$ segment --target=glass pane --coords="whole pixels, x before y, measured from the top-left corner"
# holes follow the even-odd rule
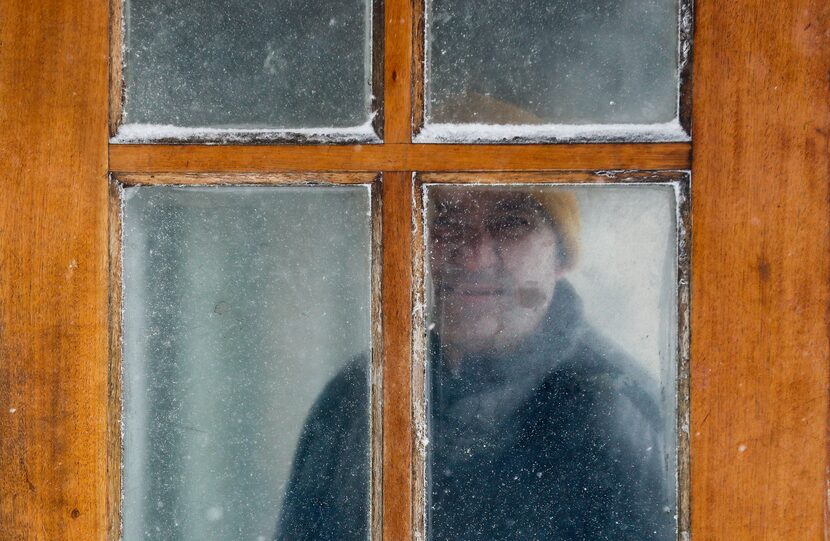
[[[125,123],[191,127],[262,129],[344,128],[365,125],[370,119],[371,81],[371,0],[311,1],[290,0],[278,2],[259,0],[245,2],[229,0],[125,0],[125,68],[126,90]]]
[[[427,0],[427,63],[426,68],[427,124],[455,123],[505,124],[644,124],[672,122],[677,116],[678,86],[678,0],[610,0],[596,3],[574,0],[511,2],[500,1]]]
[[[550,186],[501,187],[427,186],[427,316],[428,340],[426,397],[429,432],[427,451],[427,532],[430,539],[603,539],[676,540],[676,448],[677,238],[674,188],[668,185],[562,187]]]
[[[215,188],[139,187],[126,189],[124,215],[123,454],[123,540],[173,540],[302,539],[367,539],[370,501],[370,194],[365,186],[346,187],[227,187]]]

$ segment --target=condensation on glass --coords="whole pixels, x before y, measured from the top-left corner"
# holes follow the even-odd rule
[[[126,89],[124,120],[119,136],[125,138],[219,137],[237,131],[237,138],[252,130],[286,130],[306,135],[367,137],[371,134],[372,80],[372,0],[291,0],[285,1],[125,0],[124,76]]]
[[[672,139],[688,137],[678,125],[679,49],[679,0],[606,0],[592,3],[579,0],[508,2],[500,0],[426,0],[425,125],[421,140],[586,138],[601,139]]]
[[[128,187],[124,193],[123,236],[123,469],[122,512],[124,541],[194,539],[207,541],[324,538],[336,530],[342,539],[368,539],[370,510],[370,280],[371,256],[370,195],[368,187],[157,187]],[[348,499],[333,488],[348,487]]]
[[[677,198],[674,185],[510,186],[455,186],[425,185],[426,411],[426,531],[428,539],[629,539],[670,541],[677,538],[677,481],[678,251]]]

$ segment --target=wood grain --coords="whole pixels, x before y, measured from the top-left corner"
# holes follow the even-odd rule
[[[383,141],[385,124],[384,100],[385,99],[384,82],[386,75],[384,70],[385,60],[385,32],[386,22],[384,0],[372,0],[372,29],[371,60],[372,66],[371,83],[372,87],[371,110],[373,115],[371,123],[378,138]]]
[[[107,511],[108,201],[107,170],[108,102],[108,1],[5,0],[0,21],[0,172],[0,405],[0,539],[75,540],[105,540]]]
[[[760,5],[750,0],[727,2],[700,0],[697,5],[694,106],[692,329],[692,539],[817,541],[826,537],[828,425],[828,310],[830,298],[830,8],[826,0],[796,0]]]
[[[412,207],[411,174],[406,172],[384,173],[382,210],[383,222],[383,287],[382,294],[384,350],[383,383],[383,540],[398,541],[412,539],[412,469],[413,439],[411,378],[412,282],[412,238]]]
[[[109,39],[110,43],[109,78],[110,91],[109,96],[109,133],[110,137],[115,135],[123,119],[123,113],[125,89],[123,58],[124,46],[123,40],[124,36],[124,16],[123,12],[124,0],[110,0],[110,22]]]
[[[383,517],[383,403],[384,348],[383,323],[383,293],[382,208],[382,179],[379,175],[372,185],[371,198],[371,222],[372,226],[371,251],[371,296],[371,338],[372,342],[371,421],[371,473],[372,477],[371,496],[371,539],[382,539]]]
[[[561,145],[456,145],[402,144],[338,146],[223,146],[175,145],[110,145],[110,169],[117,172],[248,172],[289,171],[417,171],[558,170],[641,169],[648,170],[671,169],[689,169],[691,162],[689,143],[662,143],[658,144],[583,144]]]
[[[121,498],[122,434],[121,430],[122,412],[122,324],[122,214],[123,194],[122,187],[112,179],[109,184],[109,306],[110,322],[108,340],[109,361],[108,366],[107,443],[107,538],[111,540],[121,540]]]
[[[417,137],[424,125],[426,112],[425,105],[425,77],[426,37],[426,0],[412,0],[413,10],[413,25],[411,70],[412,76],[412,135]]]
[[[118,182],[126,186],[147,185],[293,185],[318,184],[369,184],[378,179],[379,173],[364,172],[342,173],[319,172],[315,173],[144,173],[121,173],[114,175]]]
[[[405,143],[411,141],[412,73],[411,67],[412,55],[413,14],[411,0],[384,0],[386,19],[384,39],[385,45],[384,70],[384,141],[391,143]]]

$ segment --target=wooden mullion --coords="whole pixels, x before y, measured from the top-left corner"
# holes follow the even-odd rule
[[[425,86],[426,26],[426,0],[413,0],[413,25],[412,54],[412,132],[415,137],[424,126],[426,110],[425,105]]]
[[[300,185],[331,184],[369,184],[374,182],[379,174],[371,172],[354,172],[346,173],[316,172],[314,173],[119,173],[114,176],[123,186],[150,185]]]
[[[115,172],[153,173],[164,172],[265,172],[288,171],[553,171],[568,170],[659,170],[688,169],[691,164],[691,146],[687,143],[643,143],[637,144],[504,145],[451,145],[405,144],[318,146],[255,146],[145,145],[110,145],[110,169]]]
[[[109,186],[109,308],[110,320],[108,352],[109,351],[107,397],[107,528],[108,539],[114,540],[121,539],[122,441],[121,423],[122,419],[122,340],[123,334],[122,299],[122,238],[123,226],[122,217],[123,193],[121,185],[113,179]]]
[[[110,48],[109,71],[109,110],[108,114],[109,126],[109,133],[111,137],[115,135],[123,119],[123,112],[125,92],[124,65],[123,57],[124,45],[124,17],[123,12],[124,0],[109,0],[110,10],[109,42]]]
[[[384,141],[391,143],[408,143],[411,139],[412,83],[412,53],[413,9],[411,0],[385,0],[385,28],[384,37],[385,47],[384,70]]]
[[[66,0],[5,0],[0,18],[0,126],[0,285],[0,538],[4,540],[104,540],[107,534],[108,444],[107,380],[109,331],[108,320],[108,186],[107,182],[109,9],[108,1],[86,2]]]
[[[383,540],[398,541],[412,538],[413,510],[412,500],[413,432],[411,372],[412,347],[411,343],[413,298],[412,291],[412,210],[411,173],[405,172],[384,173],[382,211],[383,226],[382,241],[383,260],[382,295],[383,358],[383,493]]]

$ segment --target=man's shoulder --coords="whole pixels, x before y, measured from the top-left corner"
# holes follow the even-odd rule
[[[367,392],[369,383],[370,371],[370,357],[364,353],[353,357],[336,373],[326,385],[320,396],[330,400],[353,395],[356,392],[363,393]]]
[[[660,430],[663,416],[660,405],[660,394],[658,382],[634,359],[611,341],[586,324],[580,330],[568,355],[557,363],[556,367],[546,380],[546,387],[553,392],[558,402],[567,401],[578,410],[586,409],[585,414],[607,428],[631,432]]]
[[[343,366],[328,382],[312,406],[308,416],[304,430],[308,435],[319,434],[330,436],[332,432],[348,432],[365,423],[369,413],[370,389],[370,376],[371,372],[369,355],[359,355],[354,357]]]

